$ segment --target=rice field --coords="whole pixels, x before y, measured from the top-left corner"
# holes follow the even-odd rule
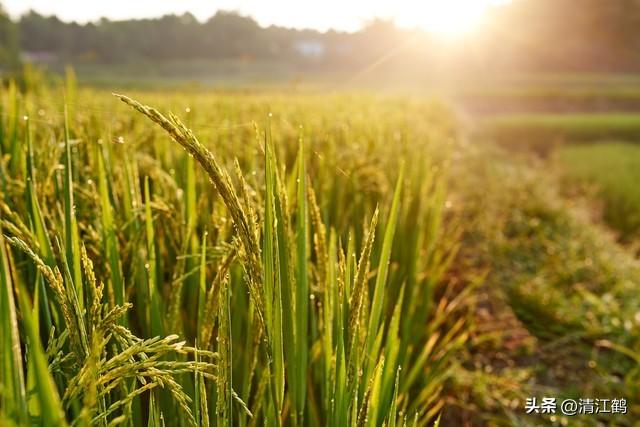
[[[463,294],[450,299],[454,286],[445,276],[458,248],[454,233],[447,231],[443,170],[449,148],[430,149],[436,138],[450,138],[454,124],[441,106],[422,103],[408,106],[423,120],[414,126],[393,101],[344,96],[171,96],[150,93],[129,97],[78,91],[70,80],[62,93],[40,85],[21,93],[15,85],[3,91],[2,150],[2,232],[3,415],[19,424],[106,424],[231,425],[344,425],[421,424],[435,421],[443,406],[442,383],[452,365],[451,356],[467,342],[468,303]]]
[[[595,227],[581,222],[567,210],[543,173],[496,148],[470,143],[450,110],[441,103],[399,96],[352,93],[142,91],[121,95],[77,86],[71,72],[64,81],[48,85],[35,79],[4,86],[0,96],[0,316],[0,419],[8,425],[221,425],[346,426],[505,425],[546,421],[590,426],[593,419],[525,415],[524,400],[533,395],[627,397],[631,414],[639,415],[637,382],[640,330],[635,289],[640,273],[636,260]],[[610,415],[596,421],[632,425],[629,417]]]

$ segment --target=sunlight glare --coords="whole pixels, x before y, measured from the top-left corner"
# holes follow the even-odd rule
[[[407,16],[405,20],[412,25],[421,27],[428,31],[445,36],[455,36],[470,32],[478,26],[489,6],[500,2],[493,0],[425,0],[417,4],[412,12],[412,16]]]

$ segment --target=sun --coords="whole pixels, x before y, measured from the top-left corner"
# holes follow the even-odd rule
[[[423,28],[428,31],[443,36],[455,36],[464,34],[470,32],[479,25],[487,10],[491,5],[505,2],[505,0],[423,0],[415,3],[407,12],[410,16],[406,16],[403,20],[412,26],[417,26]]]

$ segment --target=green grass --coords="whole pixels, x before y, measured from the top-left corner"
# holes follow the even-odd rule
[[[622,239],[628,241],[637,237],[640,230],[640,189],[638,185],[640,181],[640,147],[636,145],[612,142],[599,144],[564,147],[558,151],[558,159],[565,172],[566,177],[570,184],[591,187],[595,190],[597,199],[602,201],[604,218],[607,223],[621,234]]]
[[[283,64],[275,61],[253,60],[225,60],[219,61],[201,60],[148,62],[137,60],[132,62],[114,63],[76,62],[72,65],[80,77],[80,83],[94,86],[111,88],[120,87],[150,89],[180,87],[184,89],[199,90],[203,87],[217,87],[242,89],[250,86],[257,87],[268,85],[287,84],[296,80],[301,72],[296,66]],[[68,63],[56,62],[48,65],[48,69],[63,76]]]
[[[623,87],[609,87],[605,86],[591,87],[574,87],[569,84],[565,87],[503,86],[463,90],[453,98],[465,109],[475,114],[484,115],[548,113],[568,114],[587,113],[636,112],[640,111],[640,91],[637,86]]]
[[[600,225],[594,227],[582,210],[559,195],[557,177],[534,160],[534,168],[527,165],[533,159],[515,160],[511,154],[480,147],[471,148],[466,161],[457,163],[462,177],[455,183],[462,195],[465,223],[474,222],[463,236],[462,255],[472,265],[488,265],[488,275],[481,290],[481,306],[492,315],[483,317],[477,328],[488,332],[480,335],[472,350],[472,357],[476,364],[492,367],[483,373],[471,370],[455,378],[460,393],[469,396],[466,400],[484,409],[480,413],[486,421],[497,422],[502,417],[491,415],[503,412],[518,390],[529,396],[543,394],[577,399],[584,395],[625,395],[632,408],[630,414],[640,411],[637,382],[640,369],[637,355],[640,348],[640,321],[637,317],[637,285],[640,280],[640,265],[635,254],[618,245],[610,234]],[[595,422],[609,424],[632,425],[635,415],[614,417],[555,417],[556,421],[570,425],[591,425]],[[508,424],[523,421],[517,410]],[[539,416],[528,420],[535,425],[542,423]],[[482,182],[483,191],[477,191],[477,182]]]
[[[532,148],[546,153],[555,146],[572,143],[602,140],[640,141],[640,115],[629,113],[608,113],[606,114],[529,114],[500,116],[483,120],[480,124],[480,132],[484,138],[488,138],[508,147],[517,148]]]
[[[639,76],[634,74],[578,74],[570,73],[548,74],[544,73],[524,74],[515,73],[493,76],[483,76],[465,80],[450,90],[454,100],[467,111],[479,115],[527,114],[538,113],[601,113],[634,112],[640,111],[640,91],[637,84]]]
[[[507,74],[484,76],[481,82],[476,79],[466,81],[459,92],[462,95],[496,100],[505,99],[510,99],[534,100],[538,99],[575,101],[579,102],[592,100],[639,100],[640,94],[636,86],[640,79],[640,74],[616,74],[562,73],[555,74],[543,73],[525,74],[513,73]]]

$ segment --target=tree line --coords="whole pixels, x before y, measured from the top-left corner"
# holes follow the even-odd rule
[[[334,69],[365,66],[388,56],[387,66],[431,66],[442,61],[468,70],[485,69],[512,69],[530,71],[640,71],[640,0],[515,0],[511,3],[493,8],[483,30],[444,55],[435,37],[420,30],[401,29],[386,21],[373,21],[356,33],[291,29],[274,26],[262,27],[253,19],[233,12],[220,11],[205,22],[200,22],[191,14],[165,16],[152,19],[113,21],[105,19],[85,24],[62,21],[54,16],[46,16],[30,11],[13,22],[0,10],[0,63],[4,68],[18,64],[22,53],[49,53],[62,62],[88,61],[102,63],[120,63],[130,61],[178,61],[198,59],[216,59],[272,60]]]

